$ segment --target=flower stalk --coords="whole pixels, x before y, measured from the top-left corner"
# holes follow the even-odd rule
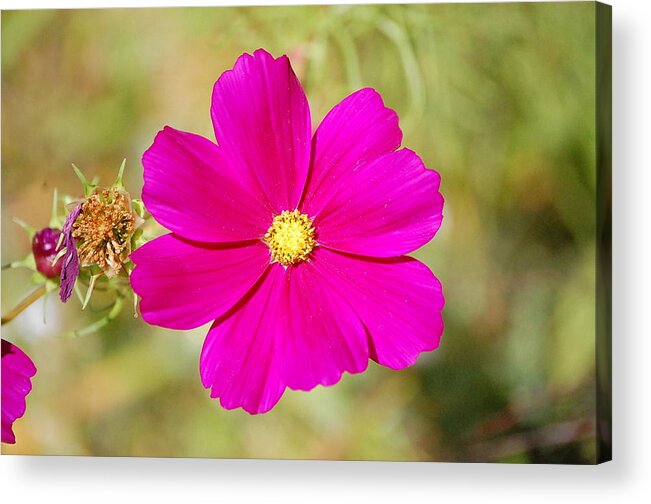
[[[47,286],[43,284],[32,292],[22,300],[13,308],[7,313],[1,317],[1,325],[3,325],[10,322],[26,309],[39,299],[44,296],[47,292]]]

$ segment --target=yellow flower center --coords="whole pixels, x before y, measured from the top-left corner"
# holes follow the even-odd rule
[[[269,247],[271,255],[273,261],[281,263],[284,267],[306,260],[316,244],[315,237],[315,229],[312,224],[312,220],[305,214],[300,213],[297,209],[292,211],[284,211],[280,214],[275,216],[271,225],[264,237],[264,241]]]

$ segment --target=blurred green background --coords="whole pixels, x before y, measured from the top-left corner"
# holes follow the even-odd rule
[[[11,221],[15,215],[37,228],[47,226],[53,188],[77,196],[81,189],[69,165],[73,162],[108,185],[124,156],[127,160],[127,187],[136,195],[142,187],[140,157],[163,124],[213,137],[209,113],[212,84],[241,54],[263,46],[275,55],[288,54],[309,98],[315,125],[334,104],[359,87],[375,87],[401,118],[405,146],[417,151],[428,166],[441,172],[445,205],[443,226],[435,239],[416,253],[442,281],[446,297],[445,330],[439,351],[422,355],[415,367],[396,372],[372,363],[364,375],[345,376],[339,384],[307,393],[287,391],[275,409],[261,417],[222,409],[199,384],[198,359],[206,328],[185,332],[162,330],[133,319],[128,309],[106,330],[80,338],[63,338],[60,334],[85,325],[101,315],[81,312],[75,299],[63,307],[54,296],[47,303],[47,325],[43,325],[43,303],[38,303],[2,329],[3,337],[21,345],[39,367],[25,417],[16,423],[17,445],[2,445],[2,453],[236,458],[243,457],[584,463],[594,461],[595,339],[595,5],[575,3],[342,6],[40,11],[2,12],[2,264],[24,257],[30,249],[25,233]],[[10,269],[2,272],[2,312],[6,312],[29,291],[29,273]]]

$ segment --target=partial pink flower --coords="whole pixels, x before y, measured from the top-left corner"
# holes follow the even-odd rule
[[[305,390],[338,382],[343,372],[360,373],[366,369],[369,358],[396,370],[414,364],[420,353],[437,349],[443,329],[442,311],[444,300],[440,282],[424,264],[406,255],[430,241],[441,225],[443,203],[438,172],[426,168],[419,156],[407,149],[398,149],[402,140],[397,113],[385,107],[379,94],[373,89],[360,89],[332,108],[313,135],[308,101],[286,55],[276,59],[262,49],[251,55],[245,54],[215,82],[211,112],[217,142],[165,126],[143,156],[144,174],[143,199],[148,211],[172,233],[147,243],[131,255],[136,267],[131,276],[132,287],[141,297],[141,313],[146,322],[174,329],[190,329],[211,322],[199,362],[202,382],[227,410],[240,407],[251,413],[265,413],[277,403],[286,388]]]
[[[2,375],[1,394],[1,442],[11,444],[16,443],[13,428],[14,421],[23,416],[26,409],[26,397],[32,389],[31,378],[35,375],[37,370],[30,358],[20,349],[20,348],[2,338],[1,343],[1,371]]]

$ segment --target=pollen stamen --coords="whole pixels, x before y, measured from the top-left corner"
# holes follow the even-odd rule
[[[77,250],[83,266],[97,265],[110,275],[116,274],[126,261],[131,250],[130,241],[135,229],[135,218],[130,205],[130,200],[127,194],[114,188],[97,191],[86,199],[82,206],[81,213],[74,223],[72,235],[78,241]]]
[[[308,259],[309,255],[317,244],[315,238],[315,229],[310,218],[306,214],[302,214],[298,209],[291,211],[284,211],[280,214],[275,216],[271,225],[264,237],[264,241],[269,247],[272,259],[272,261],[280,263],[286,267]]]

